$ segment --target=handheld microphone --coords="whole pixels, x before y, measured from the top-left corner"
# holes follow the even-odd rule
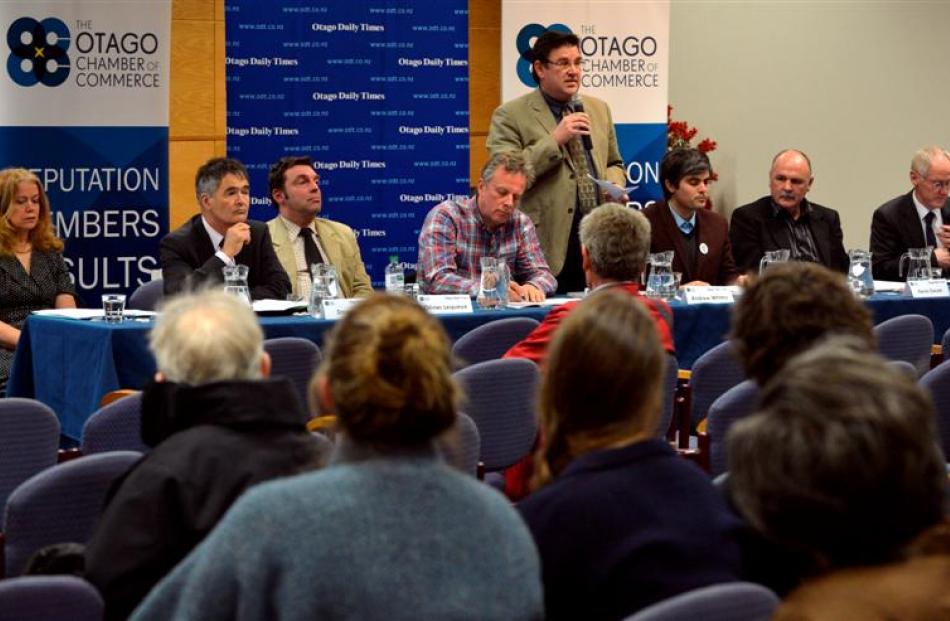
[[[573,112],[584,112],[584,108],[579,94],[575,93],[570,101]],[[588,151],[592,151],[592,142],[591,137],[588,133],[581,136],[584,149]]]

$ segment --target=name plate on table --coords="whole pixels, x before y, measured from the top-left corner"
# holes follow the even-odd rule
[[[324,318],[330,320],[336,320],[340,318],[354,306],[360,302],[363,298],[347,298],[345,299],[333,298],[331,299],[325,299],[321,301],[323,314]]]
[[[699,287],[695,286],[684,287],[685,301],[688,305],[699,304],[732,304],[734,300],[732,287],[720,286]]]
[[[931,298],[946,297],[950,296],[946,279],[932,279],[926,280],[907,281],[906,286],[906,292],[910,294],[912,298]]]
[[[470,296],[458,294],[460,295],[418,295],[418,303],[429,312],[436,315],[443,314],[473,313],[472,302]]]

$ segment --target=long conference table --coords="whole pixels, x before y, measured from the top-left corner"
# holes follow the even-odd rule
[[[17,348],[7,388],[7,396],[36,398],[51,407],[58,415],[63,435],[78,441],[85,421],[96,409],[103,394],[121,388],[141,388],[156,371],[155,362],[147,347],[147,338],[153,320],[129,320],[119,323],[31,315],[25,323]],[[729,332],[731,305],[688,305],[674,300],[671,304],[674,315],[674,340],[680,369],[690,369],[698,357],[722,341]],[[917,313],[929,317],[934,324],[937,342],[950,326],[950,298],[915,299],[893,294],[877,294],[867,301],[877,323],[899,315]],[[324,334],[335,322],[304,316],[260,317],[266,338],[293,336],[306,338],[322,346]],[[453,341],[477,326],[504,317],[530,317],[541,321],[551,309],[535,307],[515,310],[487,311],[477,310],[471,314],[441,315],[440,319]]]

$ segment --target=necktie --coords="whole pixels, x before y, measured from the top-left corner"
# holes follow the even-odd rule
[[[321,264],[323,261],[314,239],[314,233],[312,229],[308,228],[302,228],[299,235],[303,238],[304,246],[305,259],[307,263],[308,269],[314,264]]]
[[[589,176],[590,171],[586,154],[583,148],[581,136],[577,135],[570,140],[567,145],[576,176],[578,188],[578,198],[582,212],[586,214],[598,205],[597,190],[593,180]],[[566,105],[562,111],[562,116],[572,113]]]
[[[931,210],[924,217],[925,226],[926,244],[931,247],[936,248],[937,244],[936,238],[933,229],[933,223],[936,216]]]
[[[684,235],[691,235],[694,226],[692,222],[688,221],[684,221],[679,227]]]

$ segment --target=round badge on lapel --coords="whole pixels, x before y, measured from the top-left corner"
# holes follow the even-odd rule
[[[708,254],[709,249],[707,244],[704,242],[699,244],[699,249],[700,253],[704,255]]]

